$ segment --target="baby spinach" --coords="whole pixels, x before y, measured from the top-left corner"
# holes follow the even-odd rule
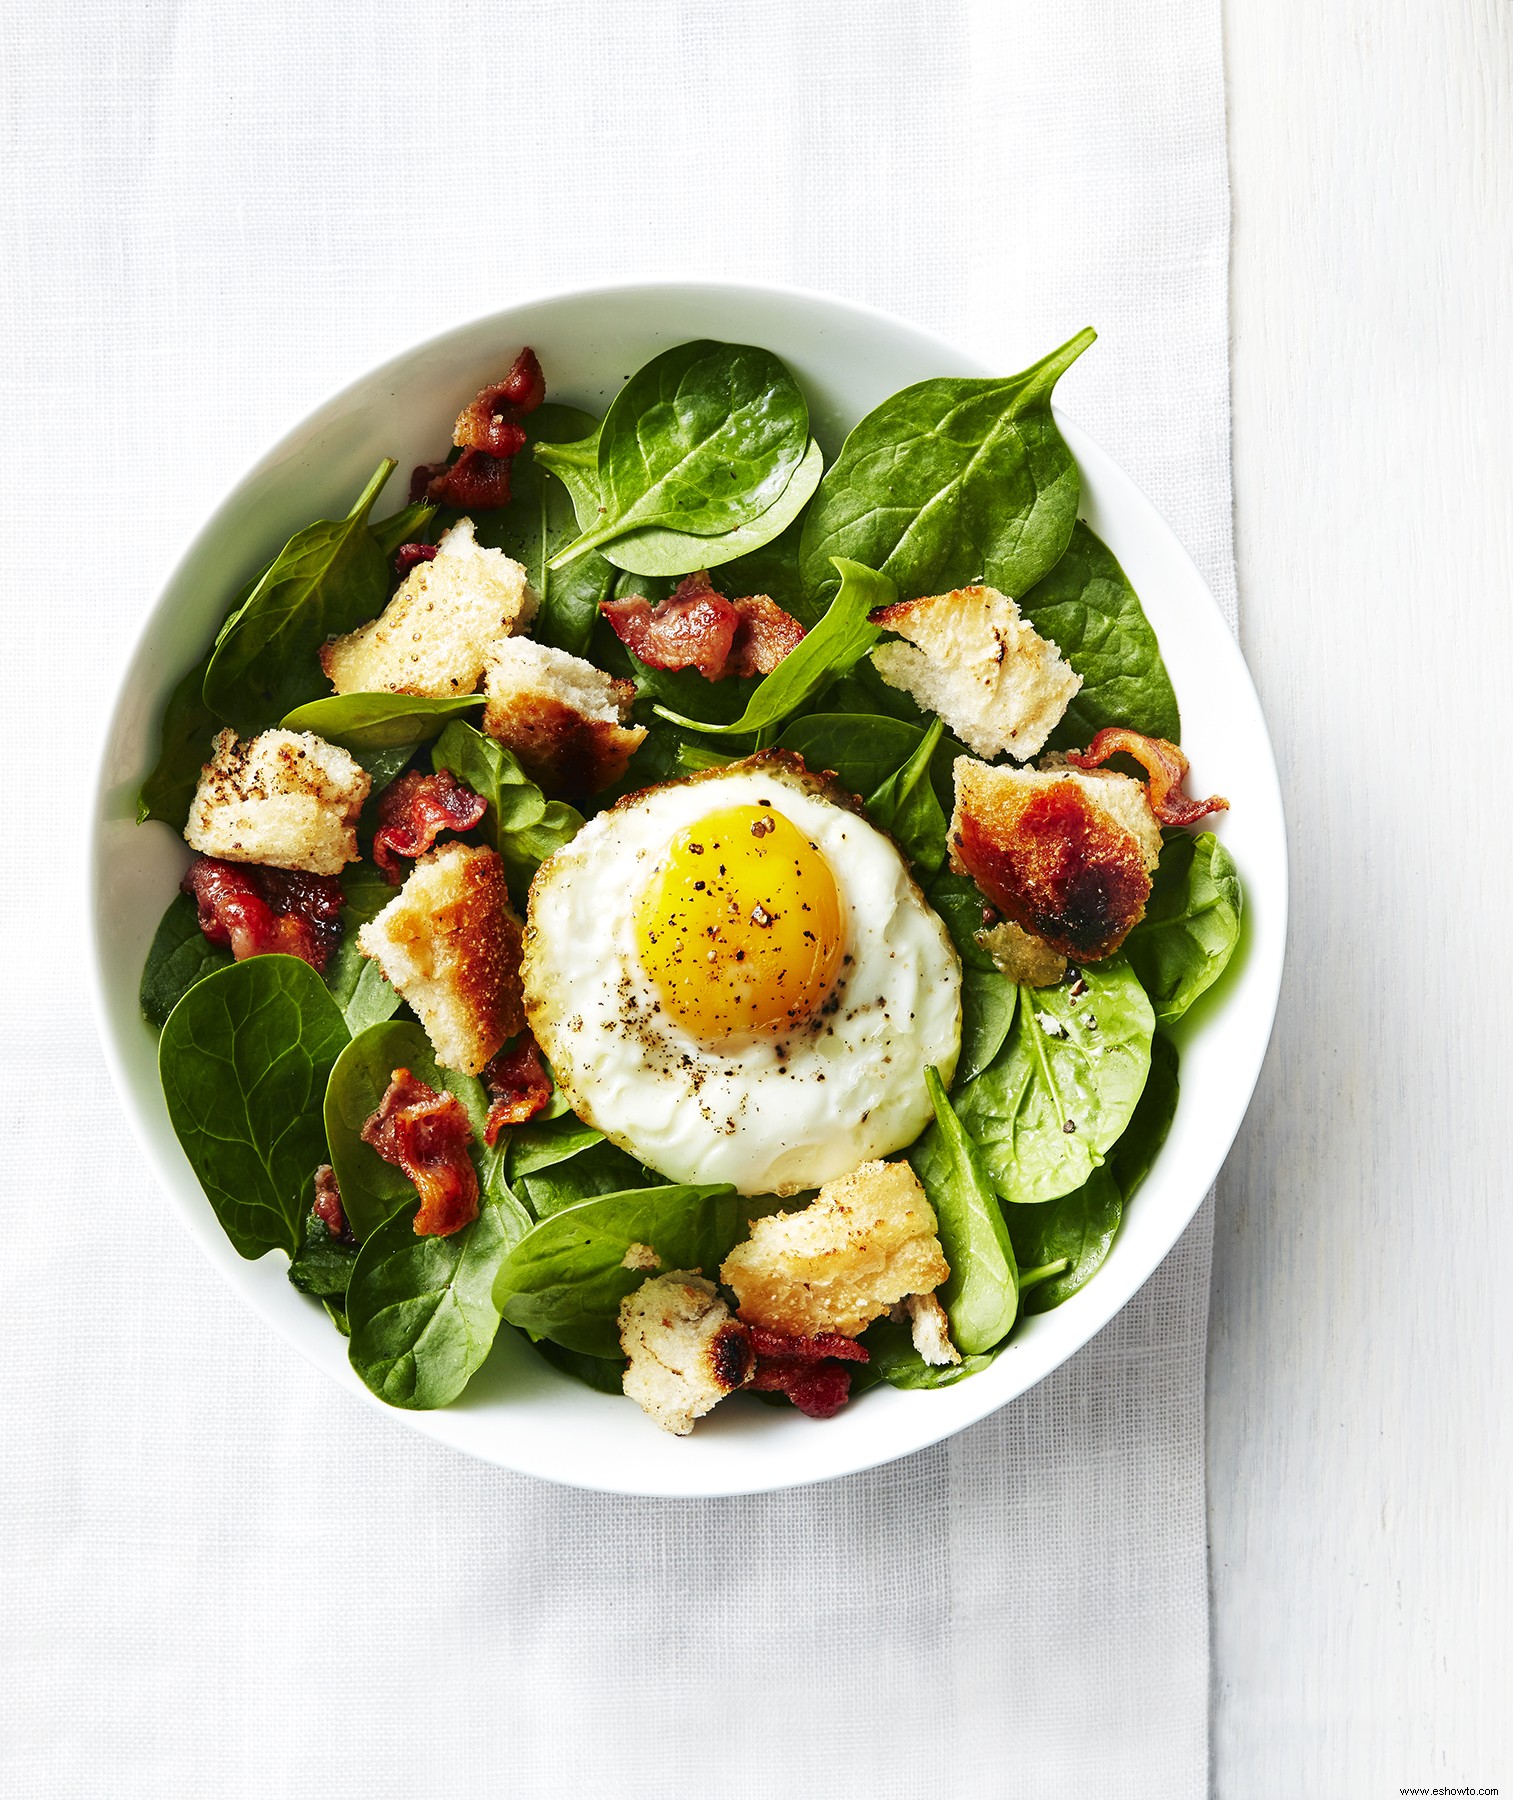
[[[533,1347],[545,1361],[599,1392],[618,1396],[623,1394],[624,1356],[611,1358],[588,1355],[568,1349],[547,1339],[535,1341]]]
[[[140,987],[140,1002],[143,1013],[152,1025],[161,1028],[175,1005],[196,982],[233,963],[231,950],[210,943],[199,927],[197,903],[188,895],[177,893],[160,922],[148,952]]]
[[[418,502],[407,505],[391,515],[370,525],[369,530],[379,550],[387,560],[391,560],[402,545],[413,542],[428,541],[427,533],[438,512],[437,506],[429,502]]]
[[[845,787],[860,797],[872,793],[912,757],[923,739],[921,728],[893,718],[846,712],[839,713],[815,712],[787,722],[778,740],[779,746],[798,752],[811,770],[833,772]]]
[[[386,459],[344,520],[315,522],[293,536],[222,632],[212,653],[203,684],[204,704],[247,737],[320,694],[325,684],[316,652],[332,633],[347,632],[379,614],[388,594],[389,563],[366,524],[371,507],[396,465]]]
[[[875,824],[891,833],[908,859],[930,875],[937,873],[946,857],[947,819],[930,776],[931,761],[945,729],[938,717],[924,734],[912,756],[866,799],[866,809]]]
[[[580,1152],[604,1141],[600,1132],[568,1112],[548,1121],[529,1124],[513,1130],[509,1147],[508,1170],[511,1183],[517,1183],[525,1176],[576,1157]]]
[[[609,1359],[619,1355],[618,1312],[621,1299],[648,1278],[639,1251],[648,1247],[659,1257],[660,1271],[699,1270],[716,1280],[720,1264],[745,1231],[745,1211],[731,1188],[716,1186],[669,1185],[601,1196],[568,1207],[542,1220],[512,1248],[499,1271],[493,1296],[503,1318],[536,1338],[547,1337],[569,1349]]]
[[[1152,1000],[1158,1024],[1174,1024],[1222,974],[1239,942],[1243,896],[1235,864],[1227,851],[1211,831],[1194,837],[1181,830],[1163,833],[1163,847],[1144,916],[1126,940],[1125,951]]]
[[[354,753],[413,748],[436,737],[449,721],[486,702],[482,694],[435,697],[381,692],[333,694],[307,703],[290,711],[281,721],[282,727],[291,731],[311,732]]]
[[[311,1209],[304,1212],[300,1243],[291,1257],[289,1279],[298,1290],[324,1300],[342,1302],[346,1294],[358,1249],[333,1237],[323,1220]],[[313,1177],[307,1184],[302,1198],[307,1207],[313,1192]]]
[[[1154,1019],[1150,1003],[1128,962],[1117,956],[1069,973],[1059,986],[1037,989],[1022,986],[1016,1019],[995,1062],[959,1091],[956,1104],[963,1123],[982,1148],[985,1165],[1002,1199],[1017,1206],[1053,1199],[1082,1185],[1099,1165],[1130,1120],[1149,1070]]]
[[[702,340],[670,348],[633,375],[612,402],[598,435],[595,472],[600,511],[596,522],[550,560],[559,569],[586,550],[610,545],[647,526],[670,526],[681,532],[711,537],[751,523],[781,499],[809,450],[808,408],[800,389],[780,359],[761,348]]]
[[[305,1180],[326,1155],[320,1104],[332,1070],[349,1038],[341,1014],[318,975],[299,958],[268,954],[230,965],[192,985],[167,1018],[159,1043],[159,1069],[170,1118],[183,1149],[235,1248],[245,1257],[258,1257],[271,1247],[293,1252],[298,1242]]]
[[[392,1017],[403,1001],[397,991],[389,984],[377,962],[363,956],[356,942],[361,925],[373,919],[394,897],[396,891],[371,864],[359,863],[348,866],[341,879],[345,903],[342,913],[343,935],[325,970],[325,982],[342,1010],[349,1032],[355,1038],[369,1026]]]
[[[891,603],[895,592],[887,580],[860,564],[836,558],[842,583],[824,616],[757,687],[740,718],[731,723],[712,724],[684,716],[658,705],[657,714],[675,724],[713,736],[762,731],[780,723],[834,680],[848,671],[876,643],[881,631],[868,620],[870,610]]]
[[[572,838],[583,824],[582,815],[565,803],[546,800],[540,788],[527,776],[510,750],[461,721],[454,721],[443,731],[432,751],[433,769],[448,769],[488,802],[488,810],[481,830],[503,858],[512,891],[524,892],[541,861]]]
[[[961,1045],[952,1087],[958,1091],[993,1062],[1009,1033],[1019,1001],[1019,987],[999,973],[989,954],[976,943],[975,934],[983,922],[983,900],[980,891],[968,880],[945,870],[930,884],[926,895],[945,923],[962,963],[962,1014]]]
[[[1176,698],[1155,634],[1134,591],[1116,558],[1086,525],[1077,521],[1063,557],[1019,601],[1021,612],[1041,635],[1054,641],[1061,653],[1084,680],[1051,740],[1058,746],[1086,746],[1101,727],[1124,726],[1174,742],[1180,739],[1180,718]]]
[[[184,827],[197,787],[201,768],[211,754],[211,741],[223,722],[204,702],[203,688],[212,653],[208,651],[177,683],[166,702],[161,728],[157,762],[140,787],[137,804],[137,823],[156,818],[179,831]]]
[[[662,1179],[616,1145],[603,1140],[581,1146],[569,1156],[550,1163],[537,1163],[535,1168],[518,1176],[519,1183],[537,1217],[541,1219],[595,1196],[616,1193],[660,1184]],[[511,1164],[511,1180],[517,1179]]]
[[[717,585],[722,592],[736,596],[764,594],[806,626],[813,626],[823,614],[824,606],[811,603],[803,588],[799,561],[802,521],[800,516],[774,539],[723,564]]]
[[[814,493],[823,472],[823,455],[817,442],[811,439],[805,455],[780,497],[748,523],[712,536],[654,524],[631,532],[604,547],[603,555],[623,571],[646,578],[676,577],[725,565],[761,550],[795,524]],[[603,514],[596,472],[598,432],[587,440],[561,447],[545,446],[537,455],[561,479],[572,495],[579,526],[587,532]],[[741,587],[730,592],[769,592],[766,588]]]
[[[1150,1073],[1128,1126],[1114,1145],[1107,1164],[1119,1186],[1124,1201],[1128,1203],[1146,1177],[1168,1135],[1176,1111],[1179,1095],[1178,1051],[1172,1041],[1158,1030],[1153,1040]]]
[[[983,1371],[995,1360],[1002,1346],[963,1357],[959,1363],[944,1365],[927,1364],[913,1344],[909,1326],[884,1319],[874,1322],[861,1339],[869,1352],[871,1368],[890,1386],[905,1390],[930,1390],[950,1386]],[[858,1384],[853,1377],[852,1392],[857,1392]]]
[[[457,1397],[489,1354],[500,1320],[493,1299],[494,1282],[519,1227],[509,1210],[485,1192],[477,1219],[450,1236],[416,1236],[410,1208],[389,1218],[362,1244],[346,1294],[346,1312],[350,1328],[349,1362],[370,1390],[391,1405],[420,1411],[445,1406]]]
[[[1064,1259],[1068,1266],[1061,1272],[1028,1288],[1023,1301],[1026,1316],[1050,1311],[1085,1286],[1106,1260],[1122,1220],[1122,1196],[1108,1166],[1095,1168],[1083,1185],[1050,1201],[1008,1208],[1008,1223],[1018,1261],[1025,1269],[1053,1264]]]
[[[1051,413],[1051,395],[1057,380],[1095,338],[1089,328],[1020,375],[1002,379],[940,378],[911,385],[881,403],[852,430],[837,461],[822,479],[805,522],[801,550],[802,575],[811,597],[832,587],[831,564],[838,558],[854,559],[886,575],[906,598],[934,594],[981,580],[1016,596],[1024,594],[1054,566],[1067,547],[1081,494],[1078,470]]]
[[[936,1212],[940,1239],[951,1273],[939,1296],[948,1318],[953,1343],[964,1355],[988,1351],[1005,1339],[1014,1323],[1018,1301],[1018,1273],[1009,1231],[979,1151],[947,1099],[937,1069],[928,1066],[925,1079],[936,1122],[911,1149],[908,1158]]]

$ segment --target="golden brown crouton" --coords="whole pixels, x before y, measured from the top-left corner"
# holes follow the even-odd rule
[[[886,643],[873,652],[873,663],[886,682],[909,693],[925,711],[935,711],[976,754],[990,758],[1006,751],[1022,761],[1038,753],[1082,684],[1082,678],[1062,660],[1057,645],[1040,637],[1021,616],[1015,600],[993,588],[977,586],[890,605],[872,613],[872,621],[908,641]]]
[[[1143,914],[1162,843],[1142,784],[1117,773],[1069,769],[1023,770],[958,758],[955,764],[956,801],[949,836],[952,867],[971,878],[995,908],[1056,951],[1077,963],[1111,956]]]
[[[355,825],[371,786],[370,777],[346,751],[313,734],[272,729],[243,744],[229,728],[215,737],[211,762],[204,765],[184,833],[191,848],[211,857],[333,875],[359,856]]]
[[[749,1379],[755,1359],[746,1327],[733,1319],[713,1283],[691,1272],[673,1272],[650,1279],[622,1300],[619,1311],[620,1344],[628,1360],[622,1388],[660,1427],[676,1435],[688,1435],[696,1419]]]
[[[937,1296],[932,1293],[909,1295],[902,1304],[910,1323],[913,1345],[925,1363],[934,1366],[949,1366],[961,1363],[961,1355],[950,1339],[948,1318]]]
[[[1035,987],[1053,986],[1061,981],[1067,966],[1067,959],[1043,940],[1024,930],[1011,920],[1003,920],[992,927],[974,933],[976,944],[991,957],[997,970],[1011,981]]]
[[[645,728],[627,724],[636,689],[630,681],[612,678],[585,660],[525,638],[505,638],[492,645],[485,678],[486,705],[482,728],[512,751],[528,774],[549,794],[578,797],[593,794],[621,779],[631,755],[647,735]]]
[[[822,1186],[816,1199],[801,1211],[756,1220],[749,1238],[734,1249],[721,1267],[721,1280],[737,1294],[739,1312],[745,1321],[800,1337],[835,1332],[853,1337],[907,1295],[932,1292],[950,1273],[937,1236],[937,1219],[920,1183],[907,1164],[872,1161]]]
[[[358,944],[364,955],[373,958],[420,1018],[440,1066],[475,1075],[525,1025],[519,973],[523,925],[509,900],[503,863],[495,850],[452,842],[419,858],[396,898],[359,931]]]
[[[438,697],[473,693],[482,675],[490,647],[498,638],[527,627],[538,605],[522,566],[500,550],[476,545],[472,520],[463,517],[442,537],[435,558],[417,564],[402,582],[379,618],[322,647],[321,664],[337,693],[388,691]]]

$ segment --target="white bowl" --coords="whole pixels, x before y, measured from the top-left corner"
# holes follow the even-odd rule
[[[188,858],[183,842],[162,823],[134,824],[134,790],[155,753],[158,718],[171,687],[207,644],[231,596],[289,534],[317,516],[341,516],[383,455],[399,459],[393,505],[410,466],[438,455],[457,410],[527,342],[538,350],[554,398],[601,411],[626,376],[663,347],[700,336],[762,344],[784,357],[804,387],[828,462],[853,422],[893,391],[928,376],[997,374],[937,337],[880,312],[790,289],[678,283],[595,289],[534,301],[439,335],[353,383],[301,422],[241,480],[189,547],[142,630],[107,731],[98,786],[92,875],[98,1015],[117,1090],[164,1188],[206,1254],[265,1321],[352,1393],[370,1400],[324,1313],[290,1286],[282,1254],[244,1262],[224,1236],[172,1132],[156,1073],[156,1038],[139,1013],[136,993],[146,949]],[[1028,1319],[1008,1350],[983,1374],[936,1393],[874,1389],[827,1423],[748,1403],[720,1408],[686,1440],[664,1435],[636,1407],[560,1376],[509,1331],[460,1402],[430,1414],[382,1408],[397,1428],[413,1429],[493,1463],[584,1488],[644,1495],[723,1495],[776,1489],[860,1471],[935,1443],[1014,1399],[1076,1352],[1125,1304],[1167,1254],[1196,1210],[1233,1142],[1252,1093],[1271,1029],[1282,969],[1287,893],[1283,812],[1268,735],[1243,658],[1198,571],[1154,508],[1106,454],[1063,418],[1060,424],[1082,468],[1084,515],[1123,563],[1157,631],[1179,698],[1196,792],[1222,791],[1233,803],[1218,825],[1245,885],[1245,937],[1222,983],[1182,1024],[1181,1099],[1171,1133],[1100,1274],[1058,1310]]]

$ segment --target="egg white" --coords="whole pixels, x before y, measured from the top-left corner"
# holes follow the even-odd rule
[[[961,966],[944,924],[921,895],[894,843],[855,813],[831,801],[795,760],[770,757],[654,789],[596,817],[541,867],[530,894],[523,970],[527,1016],[573,1110],[622,1148],[671,1180],[731,1184],[742,1194],[788,1194],[809,1188],[910,1144],[931,1119],[923,1072],[932,1063],[948,1081],[960,1052]],[[779,1037],[751,1034],[706,1046],[661,1009],[636,947],[636,907],[659,857],[679,830],[718,810],[764,802],[791,820],[825,856],[840,897],[847,959],[832,994],[838,1004]]]

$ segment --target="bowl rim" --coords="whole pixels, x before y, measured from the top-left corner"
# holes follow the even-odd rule
[[[203,1226],[178,1194],[179,1172],[166,1166],[125,1065],[107,995],[109,972],[98,907],[105,867],[111,751],[129,694],[128,678],[168,614],[169,597],[190,564],[252,483],[301,442],[326,412],[443,341],[541,306],[618,297],[703,294],[798,303],[912,334],[952,359],[991,373],[980,352],[880,306],[797,284],[684,276],[581,283],[520,293],[507,306],[460,315],[329,389],[229,483],[203,521],[182,539],[124,651],[109,705],[98,715],[85,872],[90,906],[88,980],[96,1029],[114,1089],[147,1164],[190,1237],[244,1304],[321,1373],[334,1374],[251,1288],[238,1283],[212,1250]],[[1274,1028],[1283,977],[1290,901],[1290,872],[1285,812],[1274,751],[1255,684],[1242,651],[1201,570],[1156,505],[1103,447],[1057,407],[1057,421],[1079,461],[1089,452],[1123,479],[1123,501],[1145,515],[1145,525],[1164,539],[1219,616],[1234,653],[1230,677],[1243,685],[1260,721],[1264,761],[1258,771],[1279,823],[1276,864],[1268,870],[1271,952],[1258,995],[1264,1002],[1265,1030],[1254,1030],[1247,1059],[1231,1070],[1231,1086],[1245,1096],[1236,1113],[1235,1133],[1204,1159],[1202,1179],[1193,1178],[1192,1202],[1172,1208],[1170,1239],[1138,1272],[1132,1265],[1113,1283],[1114,1261],[1076,1297],[1098,1296],[1079,1324],[1075,1342],[1039,1373],[1000,1394],[990,1372],[963,1386],[916,1398],[958,1397],[958,1405],[943,1410],[939,1429],[913,1433],[902,1445],[880,1442],[840,1466],[780,1473],[773,1478],[680,1487],[626,1479],[610,1466],[592,1480],[466,1444],[435,1425],[450,1411],[420,1412],[390,1407],[355,1377],[337,1383],[420,1434],[475,1458],[563,1486],[633,1497],[705,1498],[784,1491],[874,1469],[939,1443],[1013,1402],[1063,1366],[1123,1310],[1171,1253],[1197,1213],[1234,1145],[1255,1090]],[[963,1406],[960,1398],[975,1389],[977,1401]]]

